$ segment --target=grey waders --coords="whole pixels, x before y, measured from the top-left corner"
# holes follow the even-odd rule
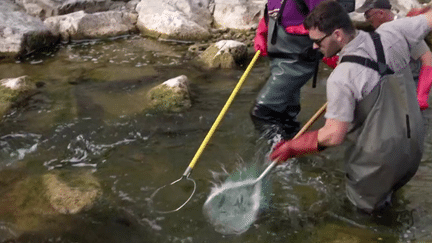
[[[271,75],[265,85],[260,92],[251,111],[251,118],[257,130],[269,140],[277,134],[281,134],[283,138],[290,139],[299,131],[300,125],[296,118],[300,110],[300,89],[313,75],[317,65],[320,60],[319,52],[310,52],[309,56],[304,55],[312,48],[313,43],[307,35],[296,35],[287,33],[282,25],[274,23],[277,21],[269,17],[268,48],[268,53],[270,60]],[[277,31],[276,40],[273,45],[271,41],[274,31]]]
[[[374,69],[380,73],[381,77],[380,81],[370,94],[357,103],[354,122],[347,136],[349,144],[346,153],[345,167],[346,171],[346,184],[347,196],[354,205],[367,212],[372,212],[385,206],[392,193],[402,187],[413,177],[417,170],[422,157],[424,136],[424,125],[416,97],[416,89],[409,66],[400,73],[394,74],[385,63],[385,58],[379,35],[375,33],[371,33],[377,53],[378,61],[356,56],[343,56],[340,62],[354,62]]]

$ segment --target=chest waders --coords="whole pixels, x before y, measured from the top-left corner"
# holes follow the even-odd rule
[[[356,104],[354,121],[347,135],[348,146],[345,155],[346,183],[347,196],[354,205],[368,212],[379,209],[384,206],[391,194],[403,186],[413,177],[417,170],[423,153],[424,126],[416,97],[416,89],[409,66],[400,73],[395,74],[385,63],[385,58],[380,36],[376,33],[371,33],[379,61],[377,61],[357,56],[343,56],[340,62],[354,62],[376,70],[381,77],[379,82],[370,94]]]
[[[317,58],[317,51],[310,56],[305,55],[305,50],[311,49],[313,43],[307,35],[299,35],[287,33],[281,23],[283,7],[287,0],[282,3],[281,9],[276,18],[268,17],[268,54],[270,61],[270,76],[258,95],[251,111],[251,118],[256,128],[265,138],[270,139],[279,134],[286,139],[290,139],[299,131],[300,125],[297,121],[297,116],[300,111],[300,91],[302,86],[313,76],[321,58]]]

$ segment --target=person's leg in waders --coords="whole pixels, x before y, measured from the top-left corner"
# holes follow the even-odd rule
[[[279,133],[283,139],[290,139],[299,131],[300,125],[297,120],[297,116],[300,111],[300,92],[301,88],[313,75],[315,69],[316,61],[307,60],[300,57],[304,50],[312,46],[312,42],[308,36],[298,35],[294,35],[286,33],[283,27],[278,26],[277,33],[277,40],[275,44],[271,44],[270,39],[268,42],[268,53],[270,61],[271,74],[267,82],[260,92],[251,111],[251,118],[256,128],[264,138],[271,140]],[[269,23],[269,36],[272,36],[272,27],[275,24]]]

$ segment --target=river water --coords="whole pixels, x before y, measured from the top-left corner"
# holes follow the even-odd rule
[[[0,79],[28,75],[37,83],[39,92],[30,99],[26,105],[13,108],[4,118],[0,126],[0,157],[4,178],[0,182],[2,198],[8,193],[7,186],[26,175],[41,174],[54,170],[66,171],[85,170],[90,172],[101,182],[103,194],[91,209],[74,215],[59,215],[54,218],[40,214],[37,229],[24,230],[10,214],[0,213],[0,241],[19,242],[252,242],[403,242],[432,241],[431,192],[432,138],[429,129],[427,133],[425,152],[420,169],[414,179],[398,193],[393,209],[386,216],[372,219],[357,213],[346,200],[344,192],[343,146],[329,149],[320,154],[293,160],[274,169],[268,181],[272,188],[266,187],[269,204],[261,210],[257,219],[246,232],[238,235],[225,235],[217,232],[204,216],[203,205],[213,186],[221,184],[231,173],[244,171],[252,165],[263,165],[267,145],[257,137],[249,117],[249,111],[257,94],[268,76],[268,63],[266,59],[259,59],[190,175],[197,183],[196,193],[185,207],[175,213],[163,214],[155,212],[151,196],[156,189],[181,177],[244,71],[246,66],[230,70],[204,70],[186,53],[188,47],[186,43],[160,42],[138,36],[125,36],[116,39],[100,41],[88,41],[58,46],[54,51],[15,62],[0,64]],[[193,106],[185,112],[167,114],[149,113],[144,110],[145,92],[154,86],[179,75],[185,75],[189,78]],[[302,111],[299,118],[303,124],[325,103],[325,82],[330,70],[322,65],[316,89],[309,83],[302,89]],[[182,203],[189,194],[191,188],[185,185],[158,199],[158,206],[171,208]],[[430,109],[425,112],[425,118],[430,128],[432,113]],[[322,118],[312,128],[319,128],[323,123]]]

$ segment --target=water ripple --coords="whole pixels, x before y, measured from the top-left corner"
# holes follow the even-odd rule
[[[26,155],[32,153],[36,151],[40,142],[41,135],[30,133],[16,133],[14,134],[10,134],[0,137],[0,157],[3,164],[8,165],[14,162],[19,161],[24,159]]]

